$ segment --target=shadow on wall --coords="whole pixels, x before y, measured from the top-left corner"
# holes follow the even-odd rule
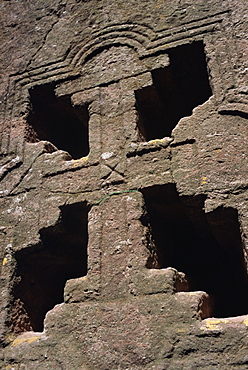
[[[170,59],[170,66],[152,71],[153,85],[140,89],[135,92],[136,100],[136,106],[138,113],[138,128],[142,139],[146,141],[166,137],[170,137],[172,131],[180,119],[186,116],[190,116],[194,108],[208,100],[212,93],[209,81],[203,41],[193,42],[193,43],[180,46],[166,51]]]
[[[64,287],[67,280],[84,276],[87,274],[87,252],[88,232],[87,228],[88,220],[88,210],[85,203],[78,203],[61,207],[61,218],[55,226],[50,227],[40,230],[41,243],[32,247],[21,250],[16,253],[17,268],[14,288],[13,289],[13,297],[12,308],[9,323],[12,332],[19,333],[32,330],[38,332],[43,331],[43,323],[46,313],[56,305],[64,301],[63,296]]]
[[[243,252],[243,248],[240,231],[237,211],[232,208],[226,208],[220,207],[207,214],[203,211],[205,196],[187,197],[179,197],[174,183],[162,186],[154,186],[143,190],[147,212],[147,218],[143,221],[150,225],[151,234],[156,247],[156,254],[147,261],[147,268],[160,268],[173,267],[186,274],[190,291],[201,290],[207,292],[214,301],[213,316],[218,317],[227,317],[248,314],[248,280]]]
[[[88,124],[89,120],[88,105],[73,107],[69,96],[56,97],[54,90],[57,84],[53,83],[47,83],[49,84],[39,85],[34,87],[29,90],[30,96],[31,110],[27,120],[26,140],[29,142],[36,142],[40,140],[45,140],[50,142],[55,145],[58,149],[66,151],[70,154],[73,159],[78,159],[89,154],[89,141]]]

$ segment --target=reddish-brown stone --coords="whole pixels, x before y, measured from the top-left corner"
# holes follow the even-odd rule
[[[0,327],[1,346],[0,367],[4,369],[148,369],[246,369],[248,365],[247,348],[248,300],[247,251],[248,246],[247,143],[248,94],[247,81],[247,3],[241,0],[159,1],[56,0],[32,1],[1,0],[0,62],[1,68],[0,91],[1,152],[0,159],[0,200],[1,204],[0,251],[1,266]]]

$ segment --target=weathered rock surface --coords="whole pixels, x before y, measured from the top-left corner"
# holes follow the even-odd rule
[[[247,2],[240,0],[158,1],[60,0],[28,1],[1,0],[0,5],[1,13],[0,66],[0,120],[1,124],[0,185],[1,220],[0,226],[1,258],[0,334],[1,342],[0,368],[5,369],[148,369],[248,369],[248,277],[247,273],[248,227],[248,182],[247,139],[248,98],[247,73],[248,69]]]

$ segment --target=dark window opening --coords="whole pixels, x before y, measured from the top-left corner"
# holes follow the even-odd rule
[[[31,105],[31,111],[27,120],[28,123],[26,139],[30,142],[35,142],[41,140],[45,140],[50,142],[55,145],[58,149],[66,151],[70,154],[73,159],[78,159],[89,154],[89,142],[88,125],[89,119],[88,106],[72,106],[70,96],[56,97],[54,89],[55,89],[55,82],[42,85],[36,86],[29,90]]]
[[[63,296],[64,287],[67,280],[84,276],[87,274],[87,244],[88,240],[87,221],[88,216],[87,207],[84,203],[78,203],[61,207],[61,220],[54,226],[40,230],[41,243],[32,247],[21,250],[16,253],[17,268],[14,288],[13,289],[13,301],[9,324],[13,332],[18,333],[32,330],[38,332],[43,331],[44,324],[43,324],[46,313],[56,305],[64,301]]]
[[[147,141],[171,136],[172,131],[181,118],[192,114],[193,108],[207,101],[212,94],[209,82],[203,42],[199,41],[171,49],[167,51],[170,59],[170,66],[152,71],[153,85],[140,89],[135,92],[136,98],[136,105],[138,113],[138,128],[142,138]]]
[[[143,190],[151,233],[151,237],[156,247],[156,252],[147,263],[148,268],[160,268],[173,267],[186,274],[190,290],[195,291],[199,290],[207,292],[213,302],[213,317],[227,317],[248,314],[248,282],[237,212],[235,209],[220,207],[207,214],[203,211],[205,196],[186,197],[179,197],[173,184],[163,186],[154,186]]]

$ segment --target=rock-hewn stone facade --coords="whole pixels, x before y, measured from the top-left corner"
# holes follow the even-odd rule
[[[247,73],[248,69],[247,2],[242,0],[179,0],[115,1],[45,0],[27,1],[1,0],[0,4],[2,21],[0,98],[1,146],[0,190],[1,212],[0,236],[1,240],[1,305],[0,328],[2,369],[104,369],[170,369],[248,369],[248,278],[247,274],[248,226],[248,142],[248,100]]]

